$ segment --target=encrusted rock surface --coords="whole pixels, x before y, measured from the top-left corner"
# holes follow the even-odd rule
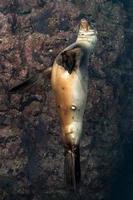
[[[126,21],[126,14],[122,5],[108,1],[103,1],[87,0],[83,2],[79,1],[56,1],[32,0],[28,1],[24,0],[0,0],[0,95],[0,200],[26,200],[69,199],[100,200],[109,198],[111,185],[115,178],[122,156],[121,146],[123,138],[120,128],[121,120],[121,112],[122,106],[119,101],[125,90],[126,90],[122,84],[121,78],[125,71],[126,66],[124,66],[118,61],[122,56],[125,51],[125,40],[124,25]],[[47,67],[51,66],[57,54],[65,47],[70,44],[75,40],[77,34],[79,19],[85,16],[98,30],[98,43],[96,51],[92,56],[88,68],[90,76],[88,91],[88,98],[84,122],[83,135],[81,143],[81,158],[82,182],[80,190],[76,195],[66,190],[64,183],[63,167],[64,152],[60,136],[60,125],[53,94],[51,90],[50,79],[45,77],[42,72],[40,84],[30,89],[27,93],[11,95],[7,92],[10,87],[24,80],[32,73],[38,73]]]

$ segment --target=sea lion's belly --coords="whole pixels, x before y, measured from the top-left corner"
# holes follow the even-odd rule
[[[87,96],[87,88],[88,78],[87,74],[82,74],[79,70],[79,69],[74,70],[71,74],[66,70],[62,67],[58,65],[54,65],[52,73],[52,86],[55,94],[56,102],[59,111],[61,123],[63,138],[63,139],[69,143],[73,141],[74,143],[78,143],[81,135],[82,127],[83,116],[85,108]]]

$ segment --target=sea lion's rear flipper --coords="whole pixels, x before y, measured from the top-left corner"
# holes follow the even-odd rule
[[[38,74],[35,74],[29,77],[29,78],[25,80],[21,83],[20,83],[13,87],[9,89],[9,92],[12,93],[22,93],[27,91],[35,85],[39,83],[40,77],[39,75],[41,74],[36,75]],[[49,68],[43,71],[43,75],[49,75],[51,73],[52,67],[49,67]]]
[[[68,187],[73,190],[75,191],[78,187],[80,182],[81,177],[80,162],[80,155],[79,146],[77,146],[71,149],[66,149],[65,154],[64,168],[65,174],[65,178],[67,186]]]
[[[71,74],[75,68],[79,67],[81,56],[82,55],[81,48],[75,46],[71,49],[69,49],[61,52],[58,57],[57,59],[57,63],[61,66]]]

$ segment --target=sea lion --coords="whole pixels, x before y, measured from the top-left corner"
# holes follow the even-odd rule
[[[67,47],[62,51],[59,54],[56,58],[53,64],[53,67],[48,69],[43,72],[48,75],[52,70],[51,78],[51,82],[52,86],[55,96],[56,102],[60,117],[61,125],[62,132],[61,133],[62,138],[65,149],[65,164],[64,162],[65,170],[65,174],[67,185],[70,185],[75,191],[79,184],[81,175],[80,168],[80,155],[79,148],[81,135],[82,131],[83,117],[85,109],[87,97],[88,77],[88,72],[89,58],[97,42],[97,31],[91,28],[86,19],[81,19],[80,24],[78,35],[76,42]],[[13,92],[18,92],[22,89],[32,87],[38,80],[37,76],[32,76],[26,80],[22,83],[10,89],[10,92],[15,93]]]
[[[80,139],[82,131],[83,117],[85,109],[87,97],[88,77],[88,65],[89,57],[95,46],[97,41],[97,32],[91,28],[86,19],[81,19],[80,26],[78,36],[76,42],[64,49],[56,58],[53,65],[51,81],[60,117],[62,133],[61,134],[65,148],[65,171],[67,184],[71,185],[75,190],[80,180],[80,158],[79,149]]]

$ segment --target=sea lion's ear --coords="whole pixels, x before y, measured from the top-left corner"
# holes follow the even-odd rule
[[[78,48],[76,48],[69,50],[64,51],[59,55],[58,64],[65,68],[65,70],[66,70],[71,74],[73,70],[79,66],[81,54],[81,49],[77,47]]]

